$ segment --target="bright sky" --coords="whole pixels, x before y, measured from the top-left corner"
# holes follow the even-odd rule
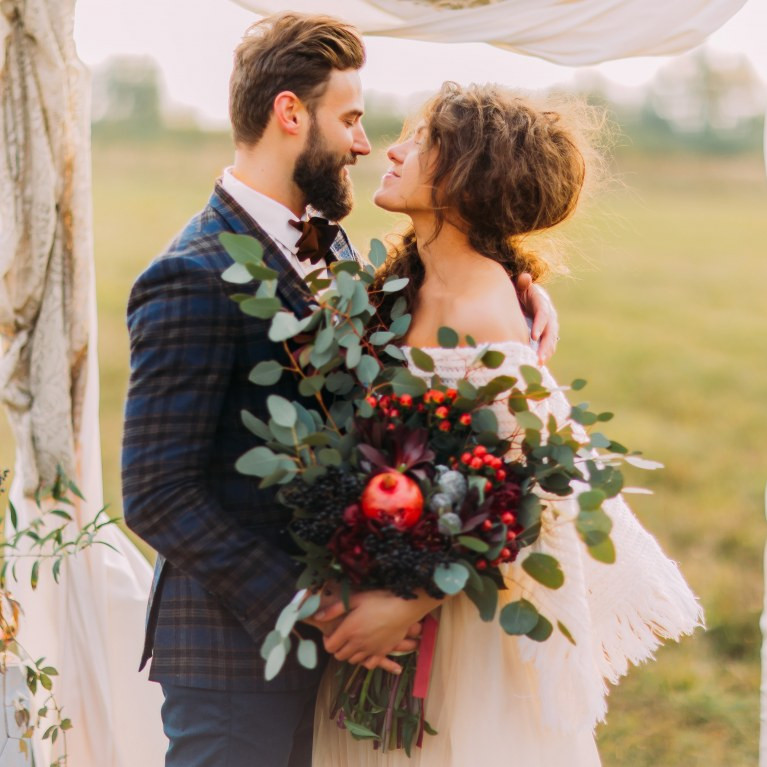
[[[93,68],[115,55],[151,56],[158,62],[163,74],[167,94],[172,102],[191,107],[210,125],[227,123],[227,88],[232,52],[244,30],[257,16],[226,0],[77,0],[75,37],[81,59]],[[367,37],[368,63],[362,75],[365,88],[404,96],[416,92],[436,90],[443,80],[451,79],[463,82],[492,80],[519,87],[540,88],[572,79],[576,70],[480,44],[450,45]],[[709,39],[709,46],[718,51],[746,54],[767,83],[767,1],[749,0],[743,9]],[[646,83],[669,58],[638,58],[606,63],[594,69],[626,88]]]

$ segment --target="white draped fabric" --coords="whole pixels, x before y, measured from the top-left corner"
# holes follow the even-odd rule
[[[74,506],[78,524],[89,522],[102,506],[101,455],[98,416],[99,389],[96,350],[96,319],[92,261],[88,74],[77,58],[73,40],[74,0],[4,0],[0,8],[0,144],[0,335],[0,391],[16,440],[17,462],[10,495],[18,511],[18,525],[24,527],[40,512],[29,496],[51,484],[59,465],[77,483],[87,500]],[[57,587],[44,566],[37,591],[30,590],[28,568],[19,568],[20,583],[11,585],[23,608],[19,641],[34,658],[44,656],[59,672],[53,692],[75,726],[67,736],[68,763],[80,767],[160,767],[165,746],[159,718],[160,690],[136,673],[151,571],[147,562],[117,527],[104,528],[101,538],[115,549],[97,545],[68,560]],[[53,757],[50,740],[42,741],[40,732],[32,745],[36,764],[49,764]],[[13,723],[11,694],[23,693],[23,683],[15,672],[8,673],[5,706]],[[2,751],[3,767],[29,764],[13,745]]]
[[[644,0],[503,0],[484,5],[458,10],[434,7],[425,2],[406,0],[345,0],[333,9],[321,0],[291,0],[287,7],[297,11],[313,13],[334,13],[355,24],[366,34],[414,39],[433,42],[485,42],[521,53],[542,58],[558,64],[574,66],[591,65],[618,58],[682,53],[700,44],[743,6],[746,0],[676,0],[664,4],[661,10],[651,9]],[[233,0],[240,5],[262,15],[286,9],[286,4],[280,0]]]

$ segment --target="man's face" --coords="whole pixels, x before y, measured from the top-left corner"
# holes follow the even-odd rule
[[[293,177],[294,181],[304,195],[308,204],[333,221],[342,220],[351,210],[353,198],[351,181],[346,166],[355,163],[357,156],[369,154],[371,148],[361,123],[364,106],[360,79],[357,70],[333,70],[325,92],[316,105],[312,114],[310,127],[304,148],[296,161]]]

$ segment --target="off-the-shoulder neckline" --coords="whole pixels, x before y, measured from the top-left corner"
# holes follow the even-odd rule
[[[511,340],[505,341],[479,343],[475,346],[471,346],[465,345],[453,347],[431,346],[422,346],[404,345],[399,348],[406,350],[413,348],[417,348],[426,352],[442,351],[457,352],[467,351],[470,352],[478,352],[484,349],[503,347],[515,347],[535,355],[535,351],[531,346],[520,341]]]

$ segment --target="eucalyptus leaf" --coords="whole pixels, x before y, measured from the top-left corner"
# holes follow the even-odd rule
[[[267,407],[271,416],[277,424],[286,428],[290,428],[294,427],[297,419],[297,413],[296,409],[292,403],[279,395],[270,395],[267,399]]]
[[[446,595],[453,595],[459,593],[464,587],[469,577],[469,572],[465,566],[456,562],[445,565],[438,565],[435,569],[433,577],[434,582]]]
[[[297,650],[297,658],[301,666],[308,669],[316,669],[318,657],[317,652],[317,647],[314,641],[310,639],[300,639]]]
[[[303,379],[300,382],[298,388],[300,394],[305,397],[311,397],[321,391],[325,383],[325,376],[317,374]]]
[[[505,355],[501,352],[494,350],[489,350],[482,355],[481,360],[484,366],[491,369],[496,369],[502,365],[505,359]]]
[[[382,266],[386,260],[386,249],[383,243],[378,239],[373,238],[370,243],[370,249],[368,257],[370,262],[376,269]]]
[[[346,367],[349,369],[353,369],[357,367],[362,358],[362,347],[358,344],[349,347],[346,354],[345,361]]]
[[[587,381],[583,379],[576,379],[572,381],[571,386],[572,390],[577,391],[583,389],[587,385]]]
[[[258,363],[252,370],[249,375],[249,381],[258,385],[266,386],[270,386],[276,383],[281,378],[283,371],[283,366],[274,360],[269,360]]]
[[[362,384],[367,386],[373,383],[380,370],[380,365],[376,359],[369,355],[363,354],[356,368],[356,373],[359,380]]]
[[[268,335],[269,339],[274,342],[279,342],[290,339],[300,331],[299,322],[295,315],[290,312],[283,311],[275,315],[272,319]]]
[[[398,395],[408,394],[414,397],[422,396],[426,392],[428,387],[425,381],[412,373],[404,367],[397,370],[392,379],[392,390]]]
[[[272,439],[272,435],[267,425],[260,419],[245,410],[241,410],[241,419],[243,423],[249,431],[263,440],[268,441]]]
[[[596,560],[605,564],[613,564],[616,560],[616,553],[614,545],[612,541],[608,536],[598,544],[588,547],[589,554]]]
[[[571,632],[561,621],[557,621],[557,626],[559,630],[571,644],[576,645],[576,642]]]
[[[539,417],[529,410],[524,410],[515,414],[515,419],[518,425],[523,428],[539,431],[543,428],[543,423]]]
[[[271,652],[275,647],[283,642],[283,637],[281,633],[275,629],[268,633],[261,646],[260,650],[260,654],[263,659],[266,660]]]
[[[418,348],[413,347],[409,350],[414,363],[418,368],[426,372],[433,372],[435,365],[434,361],[430,355]]]
[[[290,645],[288,640],[284,640],[283,642],[275,646],[271,651],[266,661],[265,676],[266,681],[269,681],[277,676],[283,665],[286,659],[288,650]]]
[[[389,277],[381,288],[384,293],[397,292],[406,287],[409,282],[409,278],[403,278]]]
[[[457,541],[466,548],[479,553],[486,553],[490,547],[486,542],[473,536],[462,535],[457,537]]]
[[[370,335],[369,340],[371,344],[378,345],[384,345],[393,339],[397,335],[393,332],[389,331],[376,331]]]
[[[320,463],[324,466],[340,466],[342,462],[342,457],[340,452],[333,448],[325,448],[318,451],[317,457]]]
[[[240,309],[246,314],[261,319],[270,319],[278,312],[282,309],[282,302],[277,298],[261,298],[253,297],[246,299],[240,303]]]
[[[362,282],[356,282],[355,289],[351,299],[349,309],[348,309],[350,316],[354,317],[371,308],[370,307],[367,290]]]
[[[541,385],[542,381],[542,376],[541,372],[538,368],[528,365],[521,365],[519,369],[521,375],[528,385],[533,384]]]
[[[266,281],[275,280],[278,276],[278,272],[261,264],[252,264],[250,263],[246,265],[247,271],[256,279]]]
[[[472,429],[476,432],[480,432],[489,431],[495,433],[498,429],[498,422],[495,414],[490,408],[482,408],[472,413],[471,420]]]
[[[410,326],[413,315],[409,314],[403,314],[396,319],[393,320],[389,328],[390,332],[394,333],[396,337],[401,337],[406,334]]]
[[[260,477],[266,477],[275,471],[278,466],[278,458],[270,449],[264,446],[258,446],[250,450],[238,459],[235,465],[236,470],[243,474]]]
[[[437,337],[439,345],[444,348],[454,348],[458,346],[459,340],[458,333],[453,329],[447,326],[443,326],[438,329]]]
[[[553,629],[551,622],[541,614],[539,614],[538,620],[534,628],[526,633],[526,636],[534,641],[541,642],[546,641],[551,636]]]
[[[297,620],[302,621],[311,616],[318,610],[320,604],[321,598],[318,592],[307,597],[302,603],[297,614]]]
[[[548,588],[555,589],[559,589],[564,583],[565,577],[563,572],[557,559],[552,556],[538,552],[533,552],[526,557],[522,562],[522,568],[534,579]]]
[[[504,606],[501,610],[499,618],[501,626],[506,633],[512,635],[524,635],[535,628],[539,619],[539,614],[535,606],[525,599],[521,599]]]
[[[406,361],[406,356],[402,350],[398,347],[392,344],[387,344],[384,348],[384,352],[391,357],[398,360],[402,361]]]
[[[239,263],[234,263],[223,272],[221,276],[224,281],[234,284],[245,284],[252,281],[253,277],[244,265]]]
[[[337,288],[340,295],[347,299],[351,299],[354,293],[356,282],[352,276],[344,272],[337,274],[336,279]]]
[[[229,232],[223,232],[219,234],[218,239],[226,251],[236,263],[243,264],[260,264],[263,259],[263,246],[256,238],[250,235],[237,234]]]
[[[606,498],[606,494],[602,491],[598,489],[594,489],[581,493],[578,497],[578,501],[580,509],[586,511],[599,509]]]

